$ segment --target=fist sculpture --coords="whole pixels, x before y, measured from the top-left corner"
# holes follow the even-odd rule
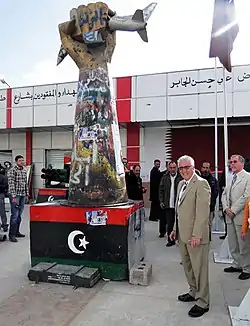
[[[59,25],[59,30],[62,44],[61,55],[64,56],[68,53],[77,65],[79,69],[99,67],[111,62],[116,43],[116,31],[111,31],[108,27],[108,21],[116,14],[110,10],[106,4],[101,2],[91,3],[86,6],[82,5],[76,9],[72,9],[70,13],[70,21]]]

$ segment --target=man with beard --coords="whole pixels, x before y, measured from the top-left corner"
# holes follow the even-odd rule
[[[132,171],[131,171],[125,173],[126,183],[128,198],[136,201],[143,200],[143,193],[145,193],[147,189],[142,186],[142,180],[140,176],[140,171],[141,169],[139,165],[134,165]]]
[[[202,178],[207,180],[211,189],[211,193],[210,210],[210,219],[209,217],[210,225],[210,242],[211,240],[211,235],[212,223],[214,218],[214,214],[216,203],[217,198],[219,193],[219,185],[218,181],[211,173],[210,163],[206,162],[205,161],[202,165],[201,170],[201,176]]]
[[[154,160],[154,166],[150,172],[150,195],[149,199],[151,202],[151,206],[149,218],[150,221],[157,221],[160,219],[162,212],[160,207],[159,196],[159,187],[162,176],[162,172],[160,172],[160,167],[161,163],[159,159],[155,159],[157,160]]]
[[[177,166],[175,162],[169,162],[167,166],[167,172],[163,176],[160,183],[159,190],[159,194],[160,206],[163,211],[162,215],[160,219],[159,228],[160,238],[164,237],[167,231],[168,237],[168,241],[166,245],[168,247],[175,245],[175,241],[170,240],[170,235],[173,230],[174,225],[175,221],[175,204],[176,200],[177,188],[179,183],[182,179],[181,175],[177,171]],[[166,227],[167,224],[167,229]]]

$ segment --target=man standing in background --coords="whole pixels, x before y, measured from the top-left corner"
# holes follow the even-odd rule
[[[5,169],[0,169],[0,209],[1,223],[1,227],[5,233],[6,232],[8,231],[7,217],[6,215],[5,204],[5,196],[7,195],[8,189],[8,180],[6,175],[5,174]]]
[[[206,162],[205,161],[202,165],[201,170],[201,177],[206,180],[207,180],[211,189],[211,193],[210,212],[210,242],[211,240],[212,222],[213,222],[215,209],[217,199],[219,192],[219,186],[218,181],[211,173],[210,163]]]
[[[227,226],[229,250],[233,258],[233,265],[223,270],[227,273],[240,273],[238,278],[241,280],[246,280],[250,278],[250,234],[248,233],[246,238],[243,240],[241,236],[245,204],[250,196],[250,174],[244,170],[245,159],[240,155],[232,155],[231,160],[231,166],[233,174],[232,182],[228,183],[223,192],[222,196],[223,212],[225,213]]]
[[[9,240],[12,242],[17,242],[16,237],[21,238],[26,236],[20,232],[20,227],[22,215],[24,208],[25,203],[28,201],[28,192],[27,175],[27,171],[25,166],[25,162],[23,156],[19,155],[15,157],[16,165],[8,171],[8,179],[10,199],[11,209],[10,225],[9,234]]]
[[[151,205],[149,219],[151,221],[158,221],[160,218],[162,211],[160,207],[159,196],[159,187],[162,176],[162,172],[160,172],[160,167],[161,163],[159,159],[155,159],[157,160],[154,160],[154,166],[150,172],[150,195],[149,200],[151,201]]]
[[[175,162],[169,162],[167,165],[167,172],[163,176],[160,183],[159,190],[159,196],[160,206],[163,211],[161,215],[159,226],[159,231],[160,235],[159,236],[160,238],[164,237],[167,232],[168,236],[168,241],[166,245],[168,247],[175,245],[175,241],[170,240],[170,235],[173,230],[174,225],[175,221],[175,204],[178,184],[183,179],[177,171],[177,166]],[[166,227],[167,224],[167,229]]]

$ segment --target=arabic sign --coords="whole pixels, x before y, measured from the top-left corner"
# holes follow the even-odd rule
[[[1,90],[0,91],[0,109],[6,109],[7,105],[7,90],[3,89]]]
[[[14,88],[12,91],[12,107],[27,107],[39,105],[51,105],[59,103],[75,103],[76,99],[76,83],[66,83],[68,84],[48,85],[31,87],[21,88]]]
[[[215,69],[211,68],[212,69],[207,69],[191,71],[186,71],[171,73],[168,74],[168,95],[173,95],[205,93],[212,93],[216,91],[216,80],[217,82],[217,92],[223,91],[223,72],[222,68],[217,68],[217,76],[215,76]],[[238,66],[233,68],[233,74],[227,73],[226,76],[226,82],[227,92],[231,92],[244,91],[250,90],[250,65],[246,66]]]

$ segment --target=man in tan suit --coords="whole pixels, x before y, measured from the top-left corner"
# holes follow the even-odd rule
[[[174,230],[171,235],[172,240],[176,238],[179,242],[179,246],[184,270],[190,288],[190,292],[179,296],[178,300],[184,302],[189,302],[196,301],[196,303],[189,312],[189,316],[194,317],[199,317],[209,311],[209,282],[208,275],[209,253],[209,226],[210,204],[211,192],[210,187],[207,181],[199,176],[195,173],[195,164],[193,158],[185,155],[178,160],[178,165],[180,173],[184,180],[179,183],[176,202],[176,218]]]
[[[243,221],[244,208],[247,200],[250,195],[250,174],[244,170],[244,158],[239,155],[233,155],[230,161],[233,174],[232,180],[227,184],[223,192],[222,197],[223,212],[225,213],[226,217],[229,250],[233,258],[233,265],[224,269],[225,272],[230,273],[241,273],[238,278],[241,280],[245,280],[250,278],[250,234],[249,231],[245,240],[245,242],[241,237],[241,229]]]

